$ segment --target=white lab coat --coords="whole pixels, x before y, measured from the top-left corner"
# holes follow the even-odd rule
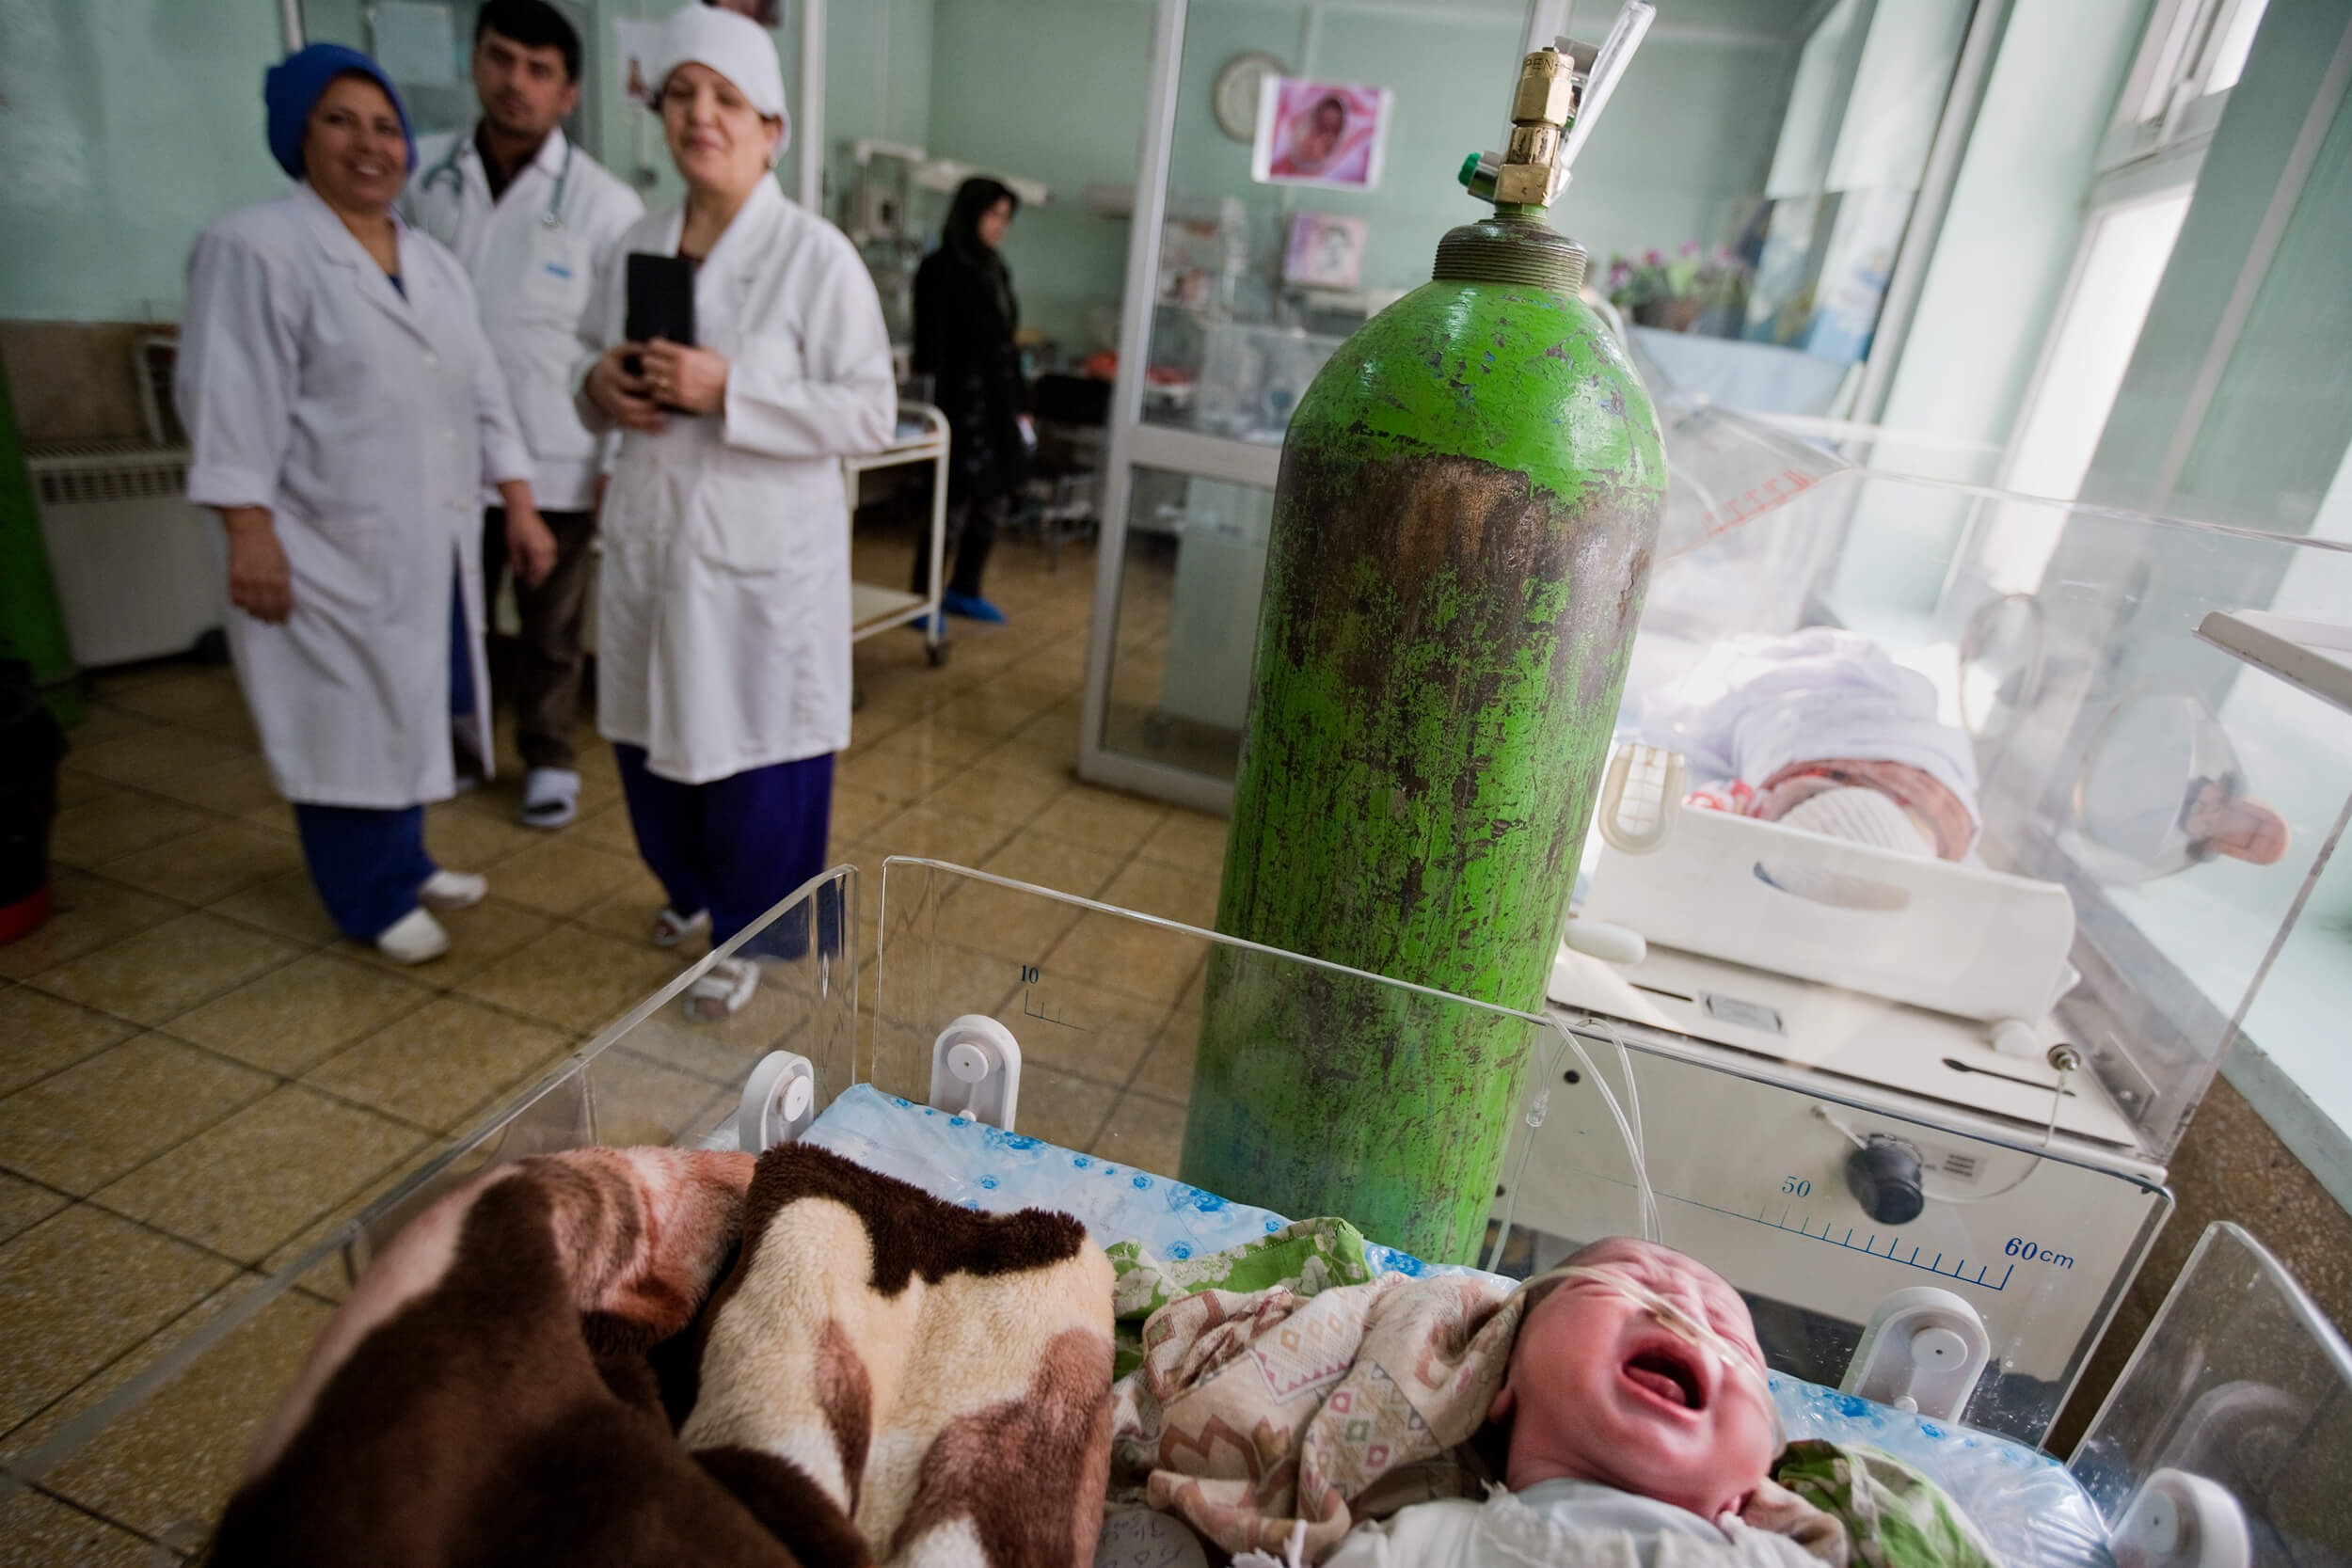
[[[599,269],[623,233],[645,211],[640,196],[555,130],[495,201],[471,131],[426,136],[419,145],[419,169],[400,198],[405,214],[455,255],[473,281],[486,334],[504,374],[524,439],[532,451],[533,500],[541,511],[588,511],[606,444],[583,425],[574,407],[569,378],[579,349],[579,328]],[[494,492],[484,497],[485,506],[499,504]]]
[[[453,573],[464,596],[477,707],[486,712],[489,688],[483,656],[479,494],[484,483],[528,479],[532,468],[462,267],[441,245],[404,223],[396,223],[405,300],[358,240],[305,182],[283,198],[232,212],[200,235],[193,249],[175,394],[193,448],[187,496],[199,505],[267,507],[291,567],[292,616],[278,626],[232,611],[228,631],[236,666],[276,785],[291,800],[393,809],[450,796],[453,784],[449,709]]]
[[[598,604],[598,727],[606,738],[644,748],[655,775],[692,784],[839,750],[849,742],[850,692],[849,530],[839,456],[884,447],[896,429],[896,394],[887,335],[875,289],[855,250],[836,228],[785,199],[771,180],[761,181],[702,264],[694,290],[696,341],[730,361],[723,413],[704,418],[672,413],[661,436],[625,431],[601,519],[604,552]],[[683,208],[651,214],[629,230],[599,278],[573,382],[581,388],[596,356],[624,339],[627,254],[677,252]],[[607,424],[581,389],[582,419]]]

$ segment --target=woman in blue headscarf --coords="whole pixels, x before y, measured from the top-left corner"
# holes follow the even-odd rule
[[[509,549],[526,581],[545,574],[555,549],[529,495],[530,463],[461,264],[440,245],[400,221],[391,207],[416,157],[405,109],[386,73],[364,54],[324,43],[293,54],[265,77],[268,147],[296,185],[286,198],[231,213],[200,236],[192,251],[176,395],[193,449],[187,494],[220,514],[228,531],[231,653],[277,786],[294,804],[307,862],[325,906],[342,930],[404,963],[437,958],[450,942],[430,911],[476,903],[487,889],[482,877],[437,868],[422,846],[422,803],[453,793],[452,715],[471,715],[485,742],[488,709],[477,520],[484,487],[495,487],[509,517]]]

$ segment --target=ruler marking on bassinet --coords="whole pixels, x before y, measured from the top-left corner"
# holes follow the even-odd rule
[[[1892,1263],[1997,1292],[2004,1291],[2014,1272],[2014,1264],[2006,1270],[2000,1283],[1989,1282],[1990,1263],[1981,1265],[1974,1277],[1965,1274],[1965,1259],[1959,1259],[1947,1268],[1940,1251],[1930,1264],[1917,1261],[1923,1247],[1915,1244],[1908,1257],[1897,1257],[1900,1237],[1890,1237],[1885,1253],[1877,1252],[1875,1232],[1863,1243],[1852,1243],[1851,1227],[1840,1239],[1832,1221],[1824,1221],[1821,1232],[1812,1232],[1810,1216],[1801,1216],[1790,1224],[1791,1211],[1786,1207],[1778,1220],[1767,1216],[1761,1208],[1754,1215],[1691,1198],[1663,1194],[1675,1201],[1851,1251],[1858,1251]]]

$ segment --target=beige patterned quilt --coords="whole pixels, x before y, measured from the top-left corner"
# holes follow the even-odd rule
[[[1113,1413],[1114,1478],[1143,1486],[1152,1506],[1179,1514],[1228,1551],[1283,1551],[1303,1521],[1307,1559],[1323,1556],[1358,1521],[1434,1497],[1473,1495],[1471,1478],[1450,1451],[1477,1432],[1502,1381],[1519,1313],[1518,1299],[1492,1279],[1459,1275],[1420,1278],[1390,1275],[1306,1296],[1281,1288],[1248,1293],[1209,1291],[1178,1299],[1153,1314],[1144,1331],[1144,1365],[1116,1386]]]

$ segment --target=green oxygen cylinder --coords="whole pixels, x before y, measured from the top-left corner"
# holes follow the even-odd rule
[[[5,371],[0,369],[0,658],[20,659],[29,663],[35,687],[60,724],[79,724],[86,715],[66,626],[50,569],[40,516]]]
[[[1523,61],[1509,152],[1463,174],[1498,210],[1442,237],[1431,280],[1367,322],[1320,372],[1287,429],[1275,499],[1251,700],[1239,765],[1217,920],[1225,934],[1517,1009],[1540,1011],[1610,740],[1664,497],[1666,470],[1653,405],[1617,338],[1578,296],[1587,258],[1543,221],[1561,138],[1581,83],[1570,56],[1547,48]],[[1434,1260],[1468,1260],[1483,1236],[1523,1069],[1526,1032],[1466,1020],[1441,1039],[1408,1020],[1408,1005],[1222,946],[1211,956],[1181,1170],[1184,1181],[1296,1215],[1343,1214],[1373,1238]]]

